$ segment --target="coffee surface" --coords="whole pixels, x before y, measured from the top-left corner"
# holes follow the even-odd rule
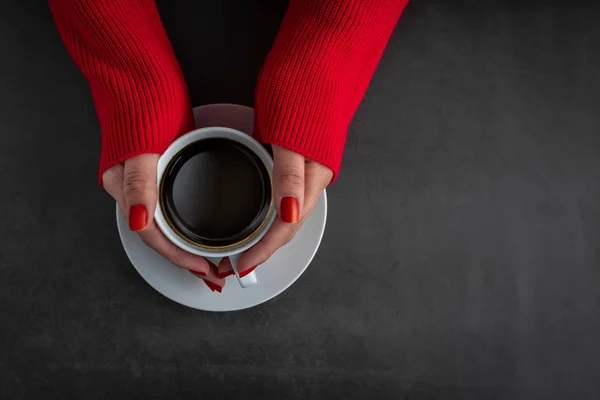
[[[259,157],[239,143],[226,139],[206,139],[189,146],[173,159],[167,169],[161,195],[166,204],[167,217],[187,236],[191,239],[207,245],[227,245],[242,239],[256,229],[263,220],[270,201],[270,182],[268,172]]]

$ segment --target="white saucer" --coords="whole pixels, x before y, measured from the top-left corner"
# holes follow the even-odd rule
[[[129,231],[127,222],[117,206],[117,224],[122,243],[128,258],[141,276],[156,290],[168,298],[183,305],[197,309],[209,311],[233,311],[252,307],[267,301],[281,293],[297,280],[311,262],[320,244],[324,231],[327,213],[327,199],[324,191],[310,215],[292,241],[275,253],[268,261],[257,268],[256,272],[259,283],[248,288],[242,289],[234,276],[229,276],[222,293],[211,292],[202,281],[187,271],[173,265],[144,244],[136,233]],[[245,106],[224,104],[215,104],[195,108],[194,112],[197,128],[208,126],[223,126],[239,130],[251,134],[254,126],[254,116],[253,109]]]

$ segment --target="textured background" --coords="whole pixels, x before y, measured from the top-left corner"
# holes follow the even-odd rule
[[[87,85],[62,46],[44,1],[8,1],[0,6],[0,399],[195,398],[364,399],[600,399],[600,116],[600,7],[570,2],[436,2],[415,0],[407,7],[351,128],[340,180],[330,189],[330,216],[324,242],[312,266],[285,294],[255,309],[227,314],[210,314],[183,308],[151,290],[128,263],[115,229],[113,201],[95,184],[99,145],[98,127]],[[159,4],[197,105],[225,101],[251,105],[254,80],[284,12],[285,2],[251,0],[164,2]]]

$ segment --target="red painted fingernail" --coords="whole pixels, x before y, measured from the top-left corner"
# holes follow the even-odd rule
[[[244,277],[253,271],[257,266],[256,265],[252,267],[239,273],[240,278],[242,278]]]
[[[190,270],[191,273],[196,276],[201,277],[206,277],[207,275],[206,273],[198,271],[192,271]]]
[[[232,270],[228,270],[230,271],[219,273],[221,272],[217,272],[217,274],[218,278],[223,279],[229,276],[234,274],[234,271]]]
[[[284,222],[289,223],[294,223],[298,221],[299,215],[299,204],[297,199],[293,197],[290,196],[286,197],[282,197],[280,205],[281,218]]]
[[[205,284],[213,291],[217,291],[217,292],[221,293],[222,289],[222,287],[221,287],[215,283],[211,282],[207,280],[204,280]]]
[[[215,289],[213,288],[212,284],[213,283],[208,281],[204,280],[203,281],[208,288],[209,288],[213,293]]]
[[[205,283],[212,289],[210,290],[216,291],[220,293],[221,293],[222,289],[223,288],[214,283],[209,281],[205,281]]]
[[[133,205],[130,209],[129,216],[129,229],[132,231],[138,231],[144,229],[146,226],[148,218],[148,213],[145,206],[142,204]]]

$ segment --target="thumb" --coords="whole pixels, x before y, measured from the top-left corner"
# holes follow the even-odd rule
[[[126,209],[128,213],[129,228],[133,231],[140,231],[146,229],[152,222],[157,200],[157,166],[159,155],[155,154],[144,154],[125,161],[123,175],[123,193]]]
[[[304,200],[305,161],[304,157],[290,150],[274,145],[273,148],[274,161],[273,176],[273,186],[274,198],[279,217],[286,223],[294,223],[298,221],[300,216]]]

